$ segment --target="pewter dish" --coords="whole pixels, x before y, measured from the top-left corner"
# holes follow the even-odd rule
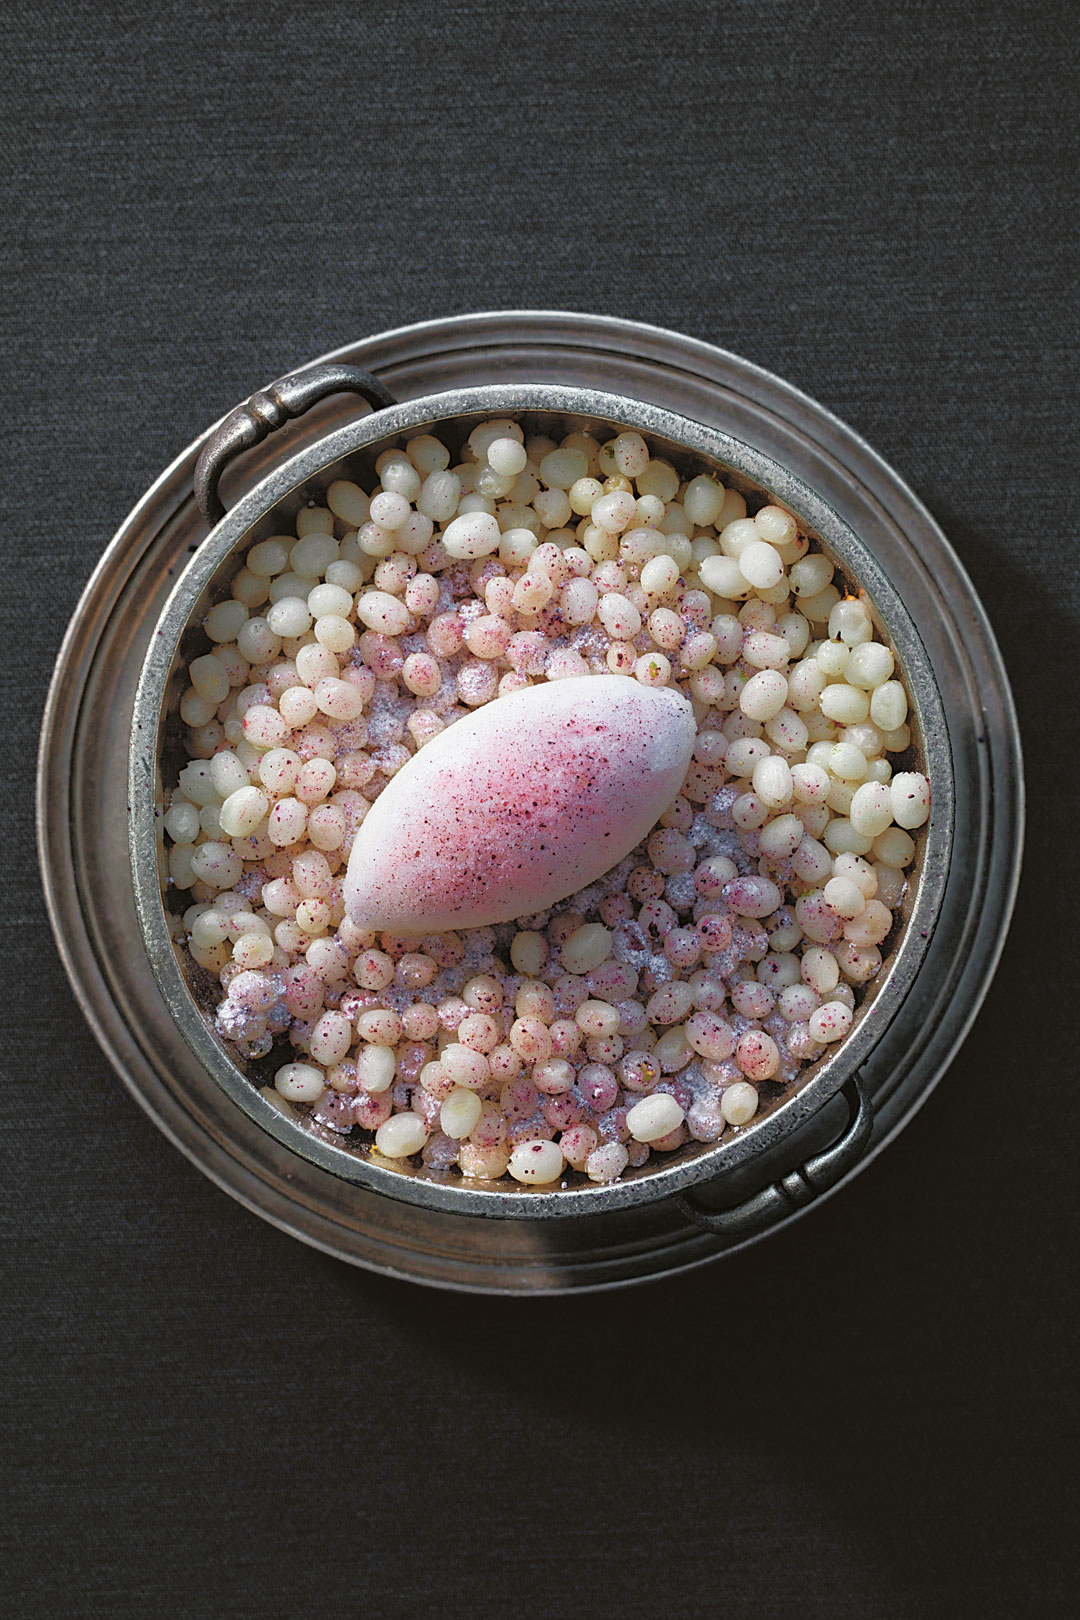
[[[665,1197],[568,1220],[489,1222],[382,1197],[309,1163],[243,1116],[189,1053],[138,949],[133,900],[115,881],[125,859],[101,770],[124,756],[135,680],[175,566],[206,533],[189,500],[196,445],[163,477],[121,530],[84,597],[59,661],[42,748],[41,831],[47,889],[68,967],[101,1039],[139,1099],[200,1164],[234,1194],[298,1235],[362,1264],[446,1286],[528,1292],[610,1285],[698,1263],[751,1239],[691,1226],[682,1205]],[[397,393],[475,386],[493,376],[596,382],[687,413],[770,455],[806,482],[865,542],[907,604],[935,677],[956,783],[957,816],[975,831],[956,854],[924,965],[861,1074],[877,1113],[868,1158],[901,1125],[937,1078],[985,990],[1008,917],[1019,854],[1020,794],[1015,722],[997,654],[969,585],[934,525],[901,484],[854,436],[791,389],[731,356],[655,330],[583,317],[497,314],[431,324],[360,344],[336,358],[374,368]],[[837,1135],[843,1110],[836,1098],[801,1122],[791,1137],[695,1191],[704,1206],[761,1197]],[[291,430],[288,449],[309,447],[355,414],[355,403],[335,400]],[[270,444],[226,479],[227,500],[273,467],[284,447]],[[796,1215],[794,1201],[767,1199],[758,1233]],[[103,701],[112,676],[119,702]]]

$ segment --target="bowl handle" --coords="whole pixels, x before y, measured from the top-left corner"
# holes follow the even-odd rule
[[[331,363],[308,367],[280,378],[231,411],[211,434],[199,455],[194,474],[195,499],[208,524],[215,525],[226,512],[218,492],[218,481],[227,464],[239,453],[256,445],[289,420],[301,416],[315,403],[333,393],[348,392],[360,395],[376,410],[397,404],[397,400],[374,375],[353,366]]]
[[[676,1195],[674,1201],[686,1218],[708,1232],[722,1236],[741,1237],[776,1219],[805,1206],[838,1182],[861,1157],[870,1142],[875,1109],[857,1074],[844,1085],[842,1093],[848,1105],[849,1121],[843,1133],[834,1143],[782,1178],[733,1208],[716,1211],[703,1208],[684,1195]]]

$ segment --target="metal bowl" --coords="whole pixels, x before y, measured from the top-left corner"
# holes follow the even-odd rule
[[[276,466],[219,521],[182,572],[158,622],[139,681],[133,712],[130,842],[136,908],[149,960],[180,1034],[198,1060],[237,1107],[292,1151],[333,1174],[388,1196],[449,1214],[521,1220],[582,1217],[680,1196],[685,1214],[730,1233],[753,1227],[777,1204],[803,1204],[844,1172],[869,1142],[873,1107],[857,1076],[917,979],[940,911],[953,841],[953,774],[942,703],[932,665],[902,599],[879,560],[835,510],[779,461],[726,434],[650,404],[588,389],[532,384],[461,389],[390,405],[376,381],[332,367],[302,372],[265,390],[228,418],[202,453],[195,485],[205,512],[218,518],[217,481],[228,461],[328,393],[348,388],[374,399],[382,408],[349,422]],[[584,430],[603,438],[632,427],[686,476],[712,470],[753,500],[774,499],[793,511],[848,581],[867,595],[878,631],[893,648],[912,703],[912,767],[925,770],[933,785],[933,814],[919,838],[917,860],[885,967],[860,998],[852,1031],[837,1049],[808,1067],[790,1087],[765,1087],[761,1111],[747,1127],[728,1130],[717,1144],[692,1143],[605,1186],[574,1177],[561,1188],[523,1188],[512,1182],[470,1183],[455,1175],[389,1162],[347,1139],[337,1139],[263,1094],[255,1082],[269,1074],[242,1070],[211,1029],[186,957],[173,948],[161,878],[161,759],[177,767],[182,666],[200,649],[198,624],[239,566],[239,553],[256,541],[289,528],[301,506],[322,499],[329,482],[346,477],[370,488],[376,456],[418,432],[433,430],[457,449],[479,421],[510,414],[530,431],[554,435]],[[846,1087],[850,1106],[848,1128],[824,1152],[720,1215],[704,1212],[686,1197],[691,1188],[721,1180],[775,1149]]]
[[[1023,781],[1015,710],[997,644],[968,575],[932,516],[895,471],[851,429],[793,385],[730,352],[683,334],[595,314],[510,310],[456,315],[355,339],[325,360],[367,368],[402,398],[497,384],[567,383],[633,397],[754,446],[810,486],[855,531],[893,584],[915,622],[944,708],[957,823],[951,866],[930,949],[906,996],[859,1072],[874,1109],[870,1141],[822,1195],[818,1159],[842,1129],[847,1107],[836,1095],[775,1146],[691,1192],[696,1204],[720,1214],[737,1205],[744,1217],[734,1226],[697,1219],[682,1195],[561,1220],[448,1219],[441,1210],[381,1195],[296,1153],[236,1106],[179,1034],[176,1018],[159,990],[143,940],[128,863],[127,779],[135,689],[151,647],[155,624],[178,576],[209,529],[193,498],[196,465],[212,429],[180,452],[145,493],[99,556],[61,645],[42,722],[37,795],[41,879],[59,953],[80,1006],[118,1081],[178,1151],[244,1208],[320,1251],[365,1269],[437,1288],[535,1296],[624,1286],[677,1274],[738,1252],[811,1213],[799,1200],[815,1184],[821,1198],[847,1190],[922,1109],[942,1080],[986,996],[1012,914],[1023,844]],[[221,482],[230,502],[293,453],[355,417],[355,403],[341,394],[329,397],[240,457]]]

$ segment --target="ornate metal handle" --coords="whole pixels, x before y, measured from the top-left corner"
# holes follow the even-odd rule
[[[862,1155],[870,1141],[874,1115],[873,1105],[857,1074],[844,1086],[842,1094],[848,1103],[849,1121],[843,1133],[834,1143],[782,1178],[733,1208],[716,1212],[702,1208],[683,1195],[677,1195],[673,1201],[690,1221],[708,1232],[724,1236],[742,1236],[757,1229],[771,1220],[805,1206],[837,1182]]]
[[[194,474],[195,499],[208,523],[214,525],[225,515],[217,484],[226,465],[239,453],[258,444],[287,421],[299,417],[321,399],[336,392],[352,392],[364,398],[375,410],[397,404],[395,397],[372,374],[355,367],[334,363],[315,366],[291,373],[253,394],[245,403],[235,408],[212,434],[200,454]]]

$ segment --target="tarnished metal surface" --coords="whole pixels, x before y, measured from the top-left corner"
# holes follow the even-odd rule
[[[257,392],[231,412],[213,431],[199,454],[193,479],[196,502],[207,523],[217,523],[225,514],[217,487],[225,467],[240,453],[260,443],[288,422],[305,414],[315,404],[332,394],[345,392],[360,396],[374,408],[396,404],[394,396],[371,374],[358,368],[339,364],[321,364],[288,374]]]
[[[776,1182],[770,1184],[732,1208],[710,1211],[699,1206],[692,1194],[676,1194],[677,1205],[689,1219],[709,1232],[727,1237],[738,1237],[750,1234],[808,1205],[832,1187],[856,1165],[869,1146],[873,1131],[874,1107],[857,1074],[844,1083],[843,1092],[850,1110],[850,1118],[837,1140]]]
[[[118,533],[84,595],[60,655],[43,729],[39,805],[43,875],[61,953],[86,1015],[126,1084],[163,1130],[209,1175],[249,1207],[309,1242],[361,1265],[441,1286],[524,1293],[610,1286],[692,1266],[741,1244],[691,1227],[672,1200],[555,1221],[491,1221],[442,1213],[381,1197],[303,1160],[239,1111],[186,1047],[149,971],[125,871],[124,780],[133,693],[158,613],[189,550],[207,534],[190,497],[197,443],[160,478]],[[371,368],[399,396],[504,382],[546,381],[610,388],[718,427],[783,463],[851,526],[885,571],[916,624],[942,700],[944,731],[955,768],[957,824],[964,826],[923,970],[861,1074],[878,1110],[869,1157],[903,1126],[945,1068],[985,993],[1010,915],[1020,855],[1022,804],[1016,721],[997,650],[969,582],[936,525],[898,478],[842,424],[779,380],[722,351],[655,329],[593,317],[525,312],[464,317],[377,336],[330,358]],[[844,1103],[835,1098],[785,1140],[724,1177],[720,1196],[696,1188],[698,1203],[733,1202],[786,1175],[842,1130]],[[290,449],[312,444],[356,411],[337,397],[249,453],[223,476],[226,499],[234,500]]]
[[[934,675],[914,625],[885,572],[848,525],[789,469],[725,434],[656,407],[592,390],[533,384],[500,385],[427,396],[361,417],[276,467],[226,515],[187,565],[155,629],[135,700],[130,792],[132,865],[137,913],[155,974],[185,1042],[237,1106],[286,1145],[323,1168],[389,1196],[446,1212],[509,1219],[565,1219],[601,1211],[633,1208],[722,1176],[781,1143],[838,1091],[884,1036],[890,1020],[915,983],[939,914],[953,841],[952,769],[943,711]],[[560,438],[573,431],[590,431],[603,440],[626,426],[642,433],[653,451],[673,461],[685,475],[708,467],[746,492],[769,495],[794,511],[840,566],[868,594],[879,624],[893,647],[912,700],[912,726],[921,743],[919,763],[933,782],[933,806],[900,939],[858,1010],[853,1030],[838,1047],[807,1070],[808,1077],[715,1145],[692,1143],[604,1186],[575,1177],[566,1189],[525,1188],[512,1181],[478,1185],[456,1176],[391,1164],[346,1140],[315,1134],[258,1091],[209,1028],[184,979],[168,934],[159,881],[159,831],[155,818],[165,715],[179,700],[178,649],[188,627],[238,548],[288,527],[302,501],[323,499],[328,484],[344,476],[370,483],[374,457],[420,430],[461,440],[484,419],[512,414],[530,431]]]

